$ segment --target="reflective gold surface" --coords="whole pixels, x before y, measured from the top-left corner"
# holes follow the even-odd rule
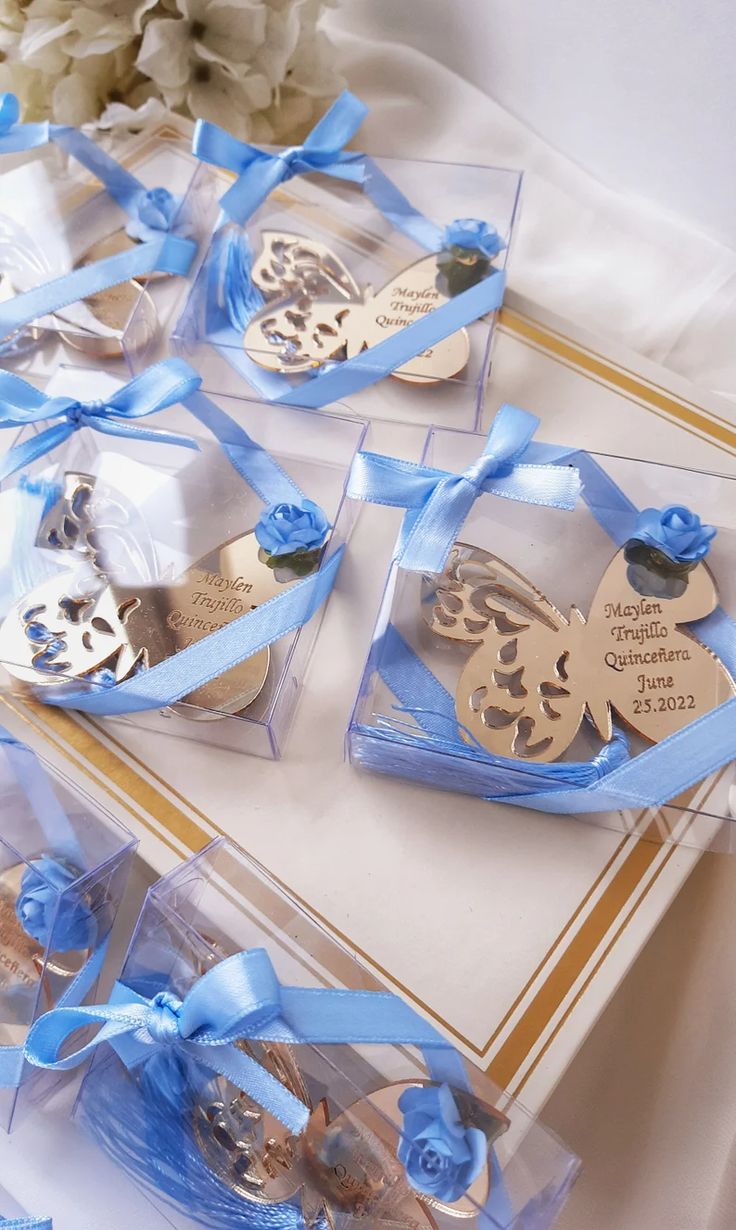
[[[568,619],[523,575],[486,551],[456,543],[444,575],[427,584],[435,586],[423,600],[431,629],[439,636],[474,647],[460,674],[456,692],[456,713],[464,738],[469,736],[493,754],[543,762],[555,761],[570,746],[587,712],[604,743],[613,738],[612,708],[636,731],[654,743],[679,730],[736,694],[736,684],[718,658],[680,625],[699,620],[715,609],[718,600],[714,578],[703,561],[682,578],[666,581],[618,551],[605,573],[592,602],[588,621],[574,605]],[[669,585],[672,592],[651,592]]]

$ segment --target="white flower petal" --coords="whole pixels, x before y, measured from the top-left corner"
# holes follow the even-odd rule
[[[189,29],[186,23],[177,18],[154,18],[147,24],[136,63],[140,71],[156,82],[163,92],[184,90],[190,77],[190,48]]]
[[[151,127],[155,127],[163,121],[168,114],[168,110],[159,98],[149,97],[141,106],[133,107],[123,103],[112,103],[107,106],[97,122],[97,126],[101,129],[112,132],[139,132]]]
[[[134,31],[129,19],[111,17],[105,14],[99,14],[78,5],[73,18],[73,29],[64,39],[64,48],[70,56],[83,58],[87,56],[104,54],[129,44],[134,39]]]
[[[41,17],[28,20],[23,30],[18,49],[18,56],[27,66],[37,68],[48,74],[62,74],[68,62],[68,57],[63,50],[62,43],[63,38],[72,28],[72,21],[57,22],[54,18]]]
[[[207,77],[194,78],[190,86],[187,97],[187,103],[190,114],[195,118],[204,118],[225,127],[241,139],[248,139],[250,129],[249,116],[253,109],[243,82],[232,78],[218,65],[207,65]]]
[[[94,82],[73,71],[61,79],[54,87],[52,98],[52,108],[54,119],[59,123],[77,126],[99,114],[100,97]]]

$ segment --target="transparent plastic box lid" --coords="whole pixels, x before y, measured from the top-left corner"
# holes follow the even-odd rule
[[[110,257],[137,242],[125,233],[130,219],[94,175],[53,143],[24,158],[0,175],[0,294],[3,302],[97,260]],[[161,351],[188,279],[157,272],[149,276],[125,281],[38,319],[0,342],[3,363],[17,371],[42,377],[52,374],[60,362],[87,364],[94,360],[106,367],[138,370]],[[169,128],[116,146],[112,152],[122,167],[131,172],[148,190],[164,186],[174,195],[177,208],[175,232],[190,237],[202,248],[212,224],[212,200],[203,176],[184,141]]]
[[[643,555],[612,540],[603,525],[619,509],[597,491],[598,517],[582,497],[573,512],[481,494],[461,529],[443,578],[391,567],[369,657],[348,731],[348,753],[357,767],[409,778],[426,785],[474,794],[505,807],[509,795],[554,790],[554,774],[567,774],[568,785],[607,785],[598,779],[629,757],[633,760],[658,741],[734,696],[732,669],[696,638],[715,604],[732,620],[736,612],[736,479],[614,456],[589,455],[638,510],[684,504],[717,531],[705,562],[675,581],[682,591],[640,597],[619,593],[626,575],[650,567]],[[729,850],[733,847],[734,761],[698,773],[701,756],[683,764],[693,778],[678,794],[669,780],[660,783],[662,803],[646,802],[646,781],[629,805],[583,808],[581,819],[657,841]],[[561,748],[539,781],[529,776],[536,766],[527,759],[526,777],[513,773],[524,766],[524,751],[491,772],[492,745],[509,747],[495,755],[512,756],[512,736],[522,715],[534,712],[525,682],[547,668],[549,713],[553,718],[568,699],[592,707],[602,725],[610,702],[613,714],[612,740],[608,744],[585,716],[570,746]],[[482,451],[483,437],[438,429],[429,434],[424,462],[445,470],[461,473]],[[543,656],[552,643],[539,636],[534,608],[546,610],[556,649],[566,654],[563,679]],[[433,699],[398,675],[396,660],[429,667],[434,681]],[[499,585],[501,627],[497,639],[501,660],[491,662],[493,676],[484,674],[499,623],[483,604]],[[495,733],[482,745],[486,705],[504,711]],[[550,720],[538,736],[556,732]],[[568,620],[582,632],[573,639]],[[581,765],[573,777],[566,766]],[[475,594],[462,589],[463,577]]]
[[[0,573],[7,599],[0,651],[15,689],[53,686],[95,691],[141,667],[155,665],[327,567],[349,539],[357,508],[343,497],[351,462],[364,437],[366,424],[352,416],[303,411],[224,397],[214,401],[261,446],[326,519],[328,534],[320,549],[291,557],[267,557],[253,533],[264,507],[263,494],[248,483],[213,436],[182,405],[157,413],[153,429],[173,430],[195,439],[198,450],[156,440],[112,437],[85,427],[75,432],[63,447],[40,458],[17,486],[0,494],[10,526],[18,513]],[[272,757],[281,754],[324,608],[324,601],[306,622],[174,704],[134,713],[120,719],[178,736]],[[47,389],[86,398],[117,386],[101,385],[99,373],[70,368]],[[58,652],[50,644],[57,632]]]
[[[242,229],[226,222],[215,237],[172,338],[173,346],[202,369],[208,387],[229,392],[242,391],[244,381],[269,400],[300,390],[307,380],[319,382],[323,355],[358,353],[364,344],[375,345],[435,306],[434,281],[444,286],[436,257],[392,224],[361,188],[323,175],[296,176],[274,190]],[[401,371],[343,399],[363,417],[473,428],[479,420],[490,363],[494,313],[489,313],[409,362]],[[492,258],[491,270],[506,268],[519,205],[521,174],[505,169],[376,157],[377,166],[420,212],[442,228],[459,218],[476,218],[495,228],[506,246]],[[309,276],[307,297],[293,290]],[[225,269],[232,282],[225,292]]]
[[[450,1227],[457,1219],[498,1230],[526,1225],[540,1229],[553,1223],[578,1173],[579,1162],[543,1125],[468,1062],[466,1089],[451,1092],[468,1128],[472,1123],[483,1137],[483,1162],[471,1184],[462,1173],[463,1144],[450,1168],[468,1195],[446,1186],[435,1196],[412,1185],[412,1123],[404,1110],[403,1093],[434,1099],[438,1090],[417,1050],[384,1042],[356,1045],[244,1043],[259,1061],[311,1108],[308,1124],[298,1139],[222,1077],[190,1074],[189,1090],[176,1109],[161,1107],[149,1134],[152,1152],[145,1154],[124,1126],[133,1106],[144,1120],[150,1103],[147,1082],[138,1080],[111,1053],[99,1051],[82,1088],[76,1114],[110,1155],[118,1159],[169,1212],[172,1225],[181,1228],[205,1218],[216,1207],[217,1225],[256,1224],[260,1215],[289,1216],[301,1208],[308,1224],[320,1223],[323,1210],[329,1225],[346,1228],[353,1224]],[[182,998],[202,973],[238,952],[264,948],[282,986],[386,991],[382,984],[246,854],[221,839],[152,887],[121,976],[121,983],[147,998],[162,989]],[[181,1167],[170,1169],[168,1142],[175,1137]]]

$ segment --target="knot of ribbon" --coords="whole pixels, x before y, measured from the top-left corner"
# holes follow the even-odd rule
[[[110,1044],[129,1071],[146,1064],[147,1079],[167,1097],[167,1073],[159,1061],[163,1052],[182,1061],[190,1060],[213,1073],[223,1075],[296,1134],[303,1131],[311,1109],[235,1042],[246,1040],[315,1045],[387,1043],[422,1047],[434,1078],[465,1088],[467,1081],[461,1057],[447,1041],[408,1005],[390,992],[281,986],[265,949],[252,949],[223,960],[198,979],[182,999],[165,989],[149,999],[119,981],[107,1005],[56,1008],[42,1016],[30,1029],[23,1054],[30,1064],[53,1070],[67,1070],[81,1065],[102,1042]],[[95,1024],[102,1025],[94,1038],[62,1057],[76,1031]]]
[[[0,463],[0,482],[62,444],[80,428],[87,427],[104,434],[177,445],[197,450],[198,446],[192,438],[180,433],[142,428],[133,424],[135,420],[146,417],[186,399],[200,387],[201,378],[189,364],[180,359],[168,359],[148,369],[106,398],[84,402],[73,398],[57,396],[51,398],[13,373],[0,370],[0,428],[21,428],[36,424],[52,424],[12,447]]]
[[[155,994],[150,1003],[150,1011],[146,1024],[147,1030],[154,1042],[163,1045],[174,1045],[181,1040],[180,1024],[182,1004],[182,1000],[172,993],[164,991]]]
[[[489,493],[505,498],[569,510],[573,508],[580,492],[580,472],[573,466],[551,464],[564,453],[550,446],[530,445],[539,423],[538,417],[505,403],[492,422],[482,455],[459,475],[369,453],[358,453],[351,474],[347,493],[354,499],[407,508],[396,558],[405,569],[433,573],[441,571],[463,523],[481,494]]]
[[[193,152],[201,160],[232,171],[238,176],[236,183],[223,195],[220,204],[231,221],[242,223],[251,216],[276,185],[300,174],[317,171],[357,181],[362,173],[361,163],[362,155],[345,151],[344,147],[354,135],[367,113],[366,106],[349,91],[343,91],[308,135],[303,145],[291,147],[272,153],[238,140],[214,124],[201,120],[197,121],[193,141]]]

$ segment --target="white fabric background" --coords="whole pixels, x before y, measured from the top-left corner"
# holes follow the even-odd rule
[[[524,208],[511,266],[511,285],[542,304],[678,370],[709,388],[736,399],[736,253],[684,222],[636,199],[614,192],[549,147],[496,102],[433,59],[403,44],[380,41],[381,23],[423,7],[421,3],[376,3],[375,12],[362,0],[345,0],[330,20],[340,53],[340,66],[353,90],[372,107],[359,142],[369,152],[523,167],[526,173]],[[736,1224],[736,984],[732,939],[736,931],[736,859],[706,855],[585,1044],[548,1105],[545,1118],[582,1156],[586,1169],[560,1221],[560,1230],[731,1230]],[[464,5],[443,2],[460,23]],[[348,33],[351,27],[375,31],[376,37]],[[699,98],[688,89],[689,105],[697,111]],[[641,118],[642,143],[646,141],[646,117]]]

